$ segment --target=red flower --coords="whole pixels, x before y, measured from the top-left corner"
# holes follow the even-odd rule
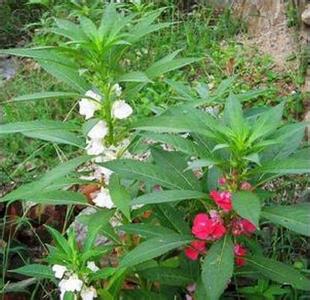
[[[231,193],[229,192],[225,192],[211,191],[210,194],[210,196],[215,203],[226,212],[229,212],[232,208]]]
[[[243,219],[240,221],[244,229],[247,234],[251,234],[251,233],[255,232],[256,228],[256,226],[248,220],[247,219]]]
[[[240,186],[241,191],[242,190],[249,191],[252,189],[252,185],[248,182],[242,182]]]
[[[213,229],[212,224],[213,226],[213,222],[206,213],[200,213],[196,215],[193,222],[192,232],[195,236],[196,237],[200,239],[206,240],[211,233],[212,233]]]
[[[256,229],[255,225],[250,222],[249,220],[245,219],[234,219],[232,223],[232,234],[235,236],[239,236],[243,234],[249,235],[253,233]]]
[[[211,218],[210,218],[208,214],[202,213],[196,215],[193,222],[192,232],[194,236],[200,239],[206,240],[210,240],[219,239],[226,233],[226,229],[222,223],[222,221],[217,213],[217,212],[212,211],[210,212]]]
[[[199,255],[202,255],[206,253],[206,243],[205,241],[195,240],[192,242],[191,242],[190,246],[186,247],[184,251],[185,251],[185,255],[190,259],[193,260],[197,260]]]
[[[242,257],[246,255],[247,251],[242,245],[238,244],[237,243],[234,247],[234,253],[236,257],[235,256],[235,261],[238,266],[243,266],[245,263],[246,262],[244,258]]]
[[[218,180],[218,184],[220,185],[224,185],[228,182],[227,181],[225,177],[220,177]]]

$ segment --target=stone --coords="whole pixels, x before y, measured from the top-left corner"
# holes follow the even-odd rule
[[[303,23],[304,23],[309,26],[310,26],[310,7],[309,4],[303,12],[301,16]]]

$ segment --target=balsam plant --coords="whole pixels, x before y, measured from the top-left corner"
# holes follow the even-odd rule
[[[28,49],[13,49],[1,50],[0,54],[7,55],[14,55],[33,58],[50,74],[70,87],[69,91],[61,91],[43,92],[17,97],[11,101],[52,100],[56,98],[88,97],[92,101],[97,101],[104,98],[104,104],[101,108],[98,117],[105,120],[108,124],[109,129],[108,144],[115,144],[119,137],[115,137],[113,122],[111,115],[112,103],[115,98],[115,88],[126,84],[126,90],[123,86],[122,96],[129,100],[133,99],[134,95],[146,85],[165,73],[187,65],[198,59],[192,58],[176,58],[178,51],[169,54],[153,64],[142,72],[137,70],[128,71],[126,64],[126,55],[132,46],[142,39],[146,35],[171,25],[170,23],[154,23],[163,10],[162,9],[148,13],[143,16],[122,10],[115,4],[108,4],[105,9],[100,23],[96,24],[90,19],[81,15],[79,19],[79,24],[66,20],[56,19],[56,24],[48,30],[60,37],[58,45],[54,45]],[[73,132],[78,128],[72,124],[68,125],[62,122],[38,121],[27,123],[19,123],[20,129],[12,124],[1,128],[0,134],[6,134],[19,132],[29,137],[40,138],[51,142],[68,144],[83,147],[83,141]]]
[[[81,132],[87,136],[86,152],[92,156],[82,156],[66,161],[34,181],[24,185],[2,197],[1,201],[9,204],[17,200],[25,200],[24,215],[32,204],[68,205],[68,213],[73,205],[80,205],[92,210],[91,214],[80,214],[76,220],[87,226],[87,236],[80,241],[73,223],[67,231],[67,240],[53,228],[47,228],[55,241],[49,248],[48,265],[31,264],[12,271],[39,279],[49,279],[57,285],[61,299],[144,299],[148,298],[179,299],[194,297],[198,299],[219,299],[232,280],[249,275],[261,282],[266,279],[291,286],[297,290],[309,291],[309,279],[299,271],[281,262],[265,257],[254,237],[259,235],[262,220],[282,226],[299,234],[309,236],[309,204],[272,206],[266,201],[270,196],[262,187],[279,176],[309,173],[309,148],[301,148],[305,123],[284,124],[282,118],[284,103],[272,108],[250,109],[243,111],[240,103],[262,93],[258,90],[244,95],[230,96],[221,112],[231,80],[225,80],[212,96],[205,85],[200,85],[194,93],[178,83],[168,82],[180,92],[182,103],[155,117],[134,123],[124,122],[133,112],[133,100],[138,91],[161,75],[195,61],[196,59],[176,59],[177,51],[156,62],[143,72],[136,70],[128,72],[126,56],[132,45],[147,34],[166,27],[169,23],[153,24],[162,11],[151,12],[141,17],[112,4],[107,6],[100,24],[84,16],[76,23],[58,19],[51,32],[61,37],[57,46],[29,49],[8,49],[0,53],[32,57],[48,72],[71,87],[72,91],[52,91],[17,97],[14,101],[24,101],[70,97],[82,98],[79,102],[79,112],[87,120],[82,127],[76,122],[45,120],[0,125],[0,134],[21,133],[29,137],[86,148]],[[71,186],[89,183],[89,178],[81,178],[82,166],[90,160],[98,165],[100,176],[93,175],[98,192],[91,202],[81,193],[73,190]],[[126,141],[130,128],[138,129],[132,143]],[[105,267],[99,268],[101,259],[116,258]],[[266,286],[259,285],[259,292],[270,294]],[[100,245],[100,235],[106,238]],[[209,108],[216,104],[217,110]]]
[[[301,148],[305,127],[304,123],[285,124],[282,120],[284,102],[272,108],[262,110],[250,109],[243,111],[240,103],[235,96],[231,95],[226,102],[224,111],[216,116],[198,109],[181,106],[170,109],[161,115],[135,123],[134,127],[140,130],[141,139],[151,140],[156,144],[169,144],[172,149],[167,152],[154,145],[151,148],[152,161],[142,162],[125,159],[107,162],[103,165],[125,178],[145,183],[144,191],[151,191],[136,196],[130,205],[144,205],[143,209],[151,211],[151,217],[136,224],[125,225],[120,228],[126,232],[143,236],[143,242],[123,257],[120,262],[121,267],[136,268],[137,273],[146,280],[155,281],[177,288],[174,296],[178,298],[190,283],[197,283],[194,299],[219,299],[233,278],[247,274],[259,279],[267,279],[305,291],[309,291],[309,279],[291,266],[264,256],[259,245],[253,238],[255,234],[259,235],[262,220],[282,226],[304,236],[309,236],[309,204],[305,203],[291,205],[268,205],[266,200],[271,196],[262,187],[280,176],[309,173],[309,148]],[[148,291],[164,293],[154,283]],[[184,263],[183,247],[185,255],[191,262]],[[153,193],[150,188],[155,185],[159,185]],[[195,273],[190,272],[188,268],[195,268]]]

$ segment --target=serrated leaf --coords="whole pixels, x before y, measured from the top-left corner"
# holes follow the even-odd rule
[[[191,242],[193,237],[176,234],[171,235],[167,235],[163,237],[154,238],[143,242],[123,257],[120,263],[120,267],[130,267],[149,260],[159,256],[172,250],[178,248],[187,244]]]
[[[230,236],[226,235],[224,238],[214,243],[208,251],[203,262],[202,269],[202,280],[207,294],[208,300],[218,300],[226,288],[232,276],[234,263],[233,244]]]
[[[239,192],[233,193],[232,198],[233,209],[242,217],[249,220],[258,228],[259,226],[259,221],[261,210],[261,206],[260,201],[257,195],[251,192],[243,191]]]
[[[120,160],[115,160],[104,163],[102,165],[111,170],[117,173],[121,176],[130,179],[135,179],[139,180],[153,184],[159,184],[159,185],[173,189],[180,189],[184,188],[183,184],[175,180],[175,175],[172,170],[167,169],[163,173],[162,167],[149,163],[134,160],[126,159]]]
[[[262,213],[262,217],[267,219],[274,223],[285,227],[293,231],[306,236],[310,236],[310,203],[303,203],[299,204],[286,206],[279,206],[271,207],[263,209]]]
[[[160,221],[161,225],[165,225],[164,226],[172,229],[181,234],[190,234],[190,228],[188,224],[184,219],[184,213],[176,208],[169,204],[164,204],[164,203],[158,205],[154,207],[154,211],[156,216]]]

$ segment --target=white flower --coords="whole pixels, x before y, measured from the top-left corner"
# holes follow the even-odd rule
[[[112,106],[112,115],[117,119],[124,119],[130,116],[133,112],[132,107],[123,100],[117,100],[119,101],[115,101]]]
[[[61,279],[66,271],[67,271],[67,268],[66,267],[61,265],[60,265],[57,264],[53,265],[52,269],[55,274],[55,277],[59,279]]]
[[[88,262],[87,263],[87,268],[94,272],[97,272],[99,270],[99,266],[98,268],[95,263],[93,262],[95,261],[90,261]]]
[[[110,209],[113,207],[114,207],[114,203],[112,202],[110,194],[108,189],[102,187],[100,191],[93,200],[94,203],[99,207],[103,207]]]
[[[101,139],[105,137],[108,133],[108,128],[106,122],[102,120],[101,120],[97,122],[95,126],[94,125],[88,133],[87,136],[92,139]]]
[[[116,96],[119,97],[121,96],[122,90],[121,86],[120,85],[116,83],[116,84],[113,85],[112,89],[115,93]]]
[[[88,155],[98,155],[104,152],[105,148],[103,144],[103,143],[102,139],[92,139],[88,141],[87,144],[86,148],[85,148]]]
[[[82,288],[83,284],[83,282],[77,277],[78,276],[74,274],[67,279],[62,279],[59,283],[59,287],[61,294],[60,298],[63,299],[66,292],[80,292]]]
[[[111,171],[111,170],[101,166],[97,166],[95,169],[94,174],[95,180],[96,178],[98,180],[102,178],[102,174],[103,175],[105,183],[108,184],[110,178],[113,173],[113,171]]]
[[[84,286],[80,294],[80,295],[82,299],[83,300],[92,300],[97,297],[97,293],[95,288],[92,286],[88,287]]]
[[[102,101],[102,97],[91,90],[90,90],[85,93],[85,96],[88,97],[90,98],[82,98],[79,102],[79,113],[84,116],[86,120],[92,118],[94,115],[95,111],[99,110],[101,106],[100,105],[98,102]]]

